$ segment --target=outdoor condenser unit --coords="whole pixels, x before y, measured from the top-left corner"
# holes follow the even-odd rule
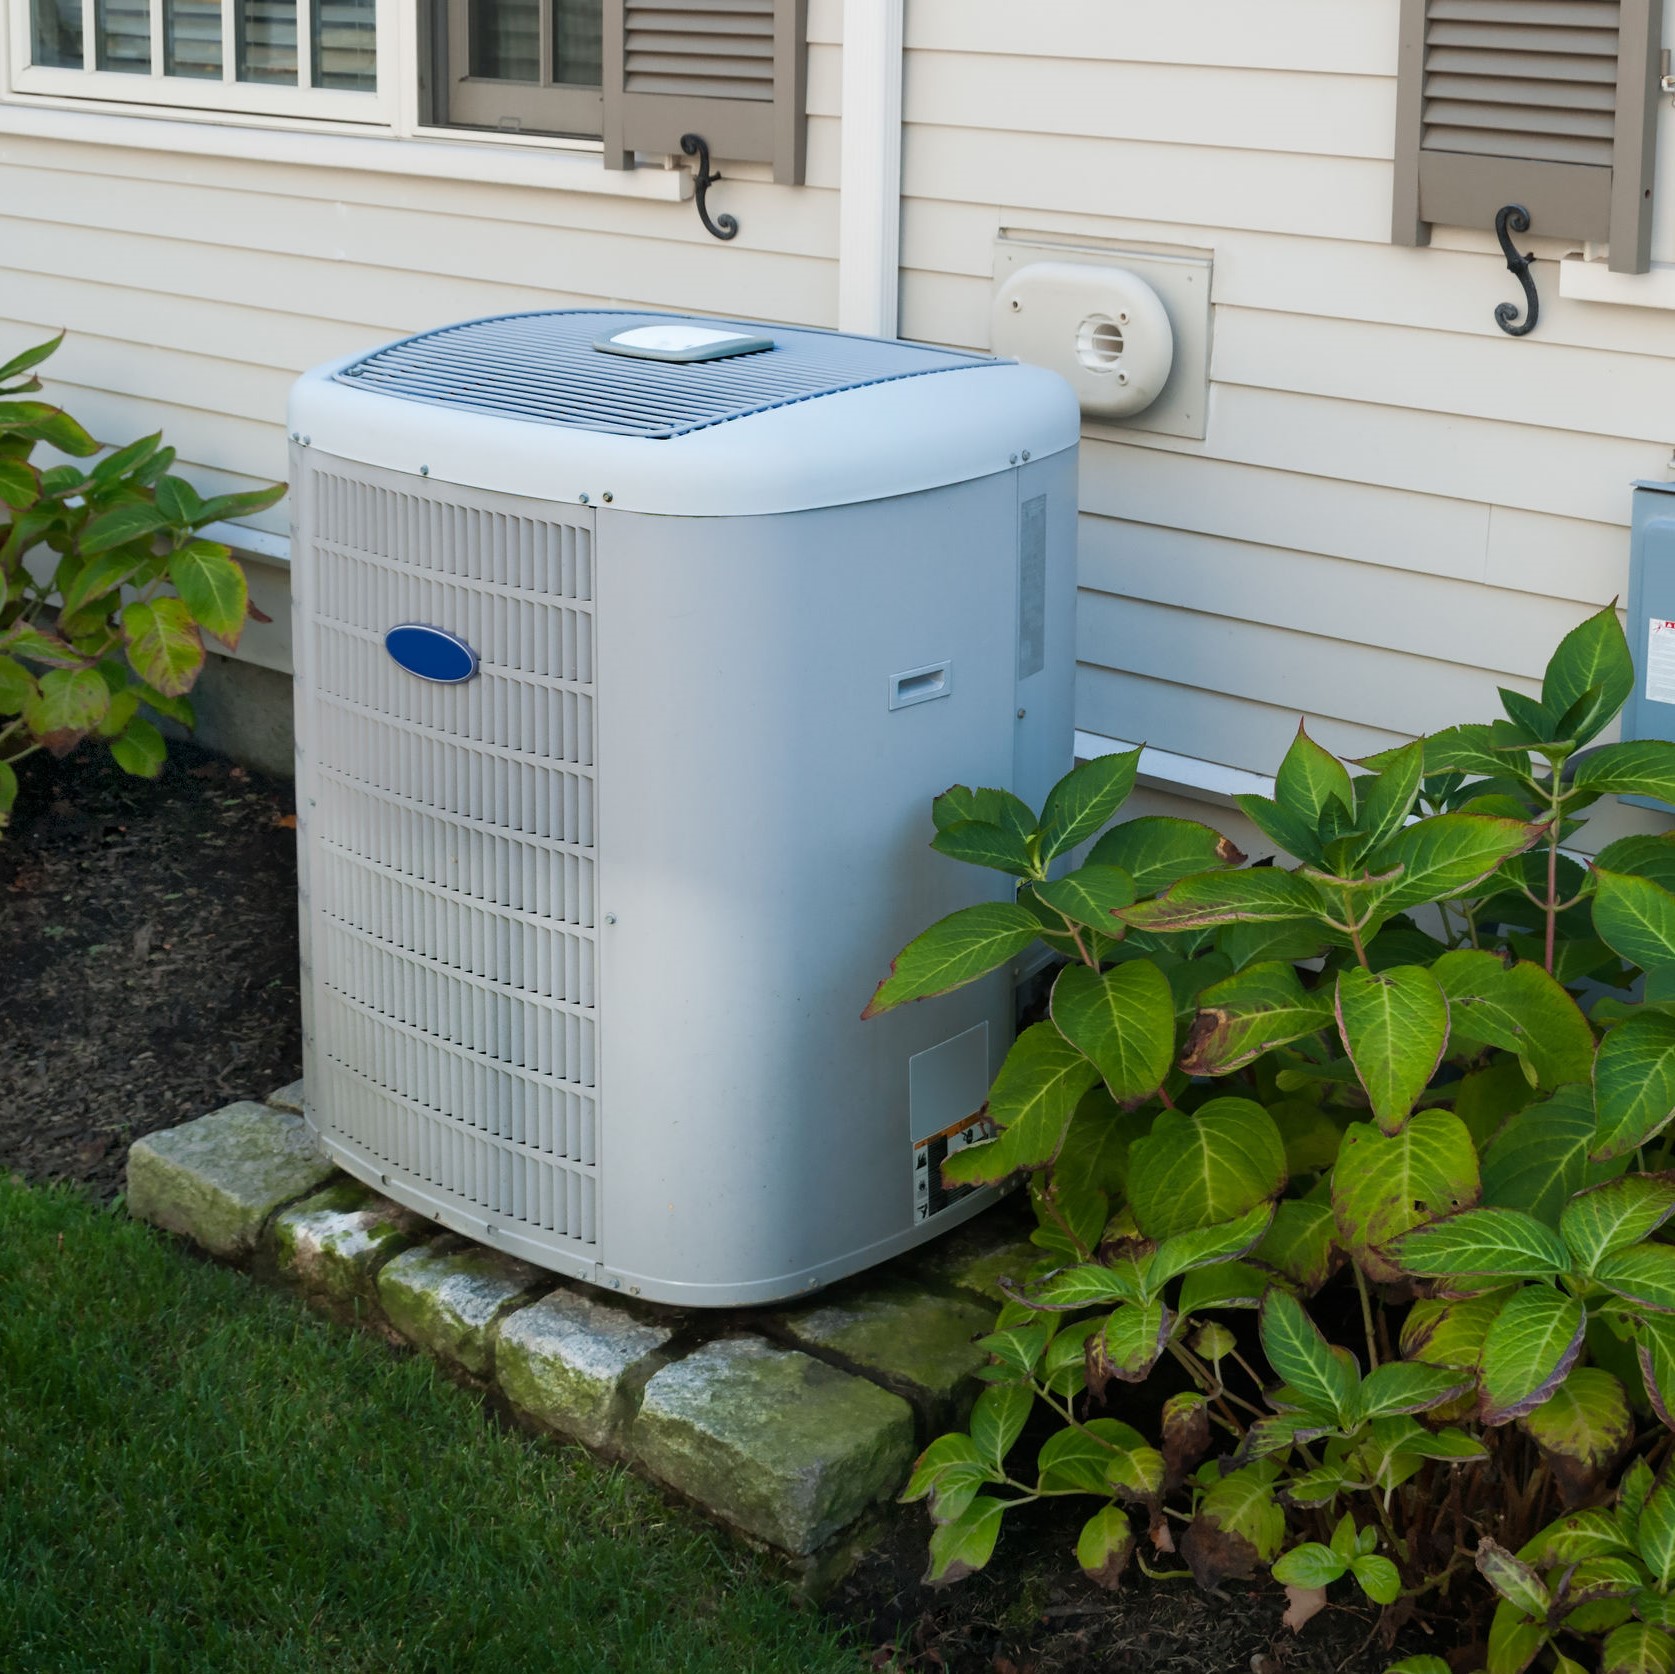
[[[875,1263],[968,1218],[986,1199],[942,1190],[941,1157],[979,1135],[988,1082],[1012,1038],[1012,972],[864,1023],[859,1015],[899,947],[942,914],[1008,893],[1007,881],[931,852],[930,800],[952,783],[1011,787],[1035,805],[1071,761],[1077,404],[1056,376],[1017,364],[841,334],[626,312],[556,311],[482,319],[422,334],[306,375],[292,398],[296,697],[308,1121],[343,1168],[442,1225],[556,1271],[648,1298],[706,1306],[764,1302],[804,1292]]]

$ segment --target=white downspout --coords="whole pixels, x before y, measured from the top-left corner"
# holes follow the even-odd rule
[[[843,0],[838,329],[892,338],[898,334],[904,0]]]

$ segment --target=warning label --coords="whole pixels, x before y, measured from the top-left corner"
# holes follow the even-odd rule
[[[1675,621],[1650,618],[1645,669],[1644,698],[1650,702],[1675,704]]]
[[[992,1139],[999,1130],[986,1116],[978,1114],[915,1143],[913,1152],[915,1222],[924,1222],[978,1188],[970,1186],[944,1187],[941,1174],[942,1166],[948,1157],[970,1145]]]

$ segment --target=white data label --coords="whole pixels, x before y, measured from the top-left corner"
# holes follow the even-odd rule
[[[1654,618],[1649,621],[1648,644],[1645,672],[1644,698],[1650,702],[1675,704],[1675,621]]]

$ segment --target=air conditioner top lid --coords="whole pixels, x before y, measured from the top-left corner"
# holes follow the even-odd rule
[[[353,362],[336,373],[338,380],[401,399],[596,432],[650,439],[670,439],[782,406],[893,380],[996,364],[987,357],[851,335],[620,311],[567,310],[508,315],[452,325],[398,341]],[[689,344],[685,353],[668,345]]]
[[[813,330],[646,312],[575,310],[505,315],[444,327],[315,369],[294,385],[288,414],[292,439],[341,458],[493,491],[678,516],[758,515],[874,500],[989,475],[1076,446],[1080,411],[1064,380],[1039,368],[921,345]]]

